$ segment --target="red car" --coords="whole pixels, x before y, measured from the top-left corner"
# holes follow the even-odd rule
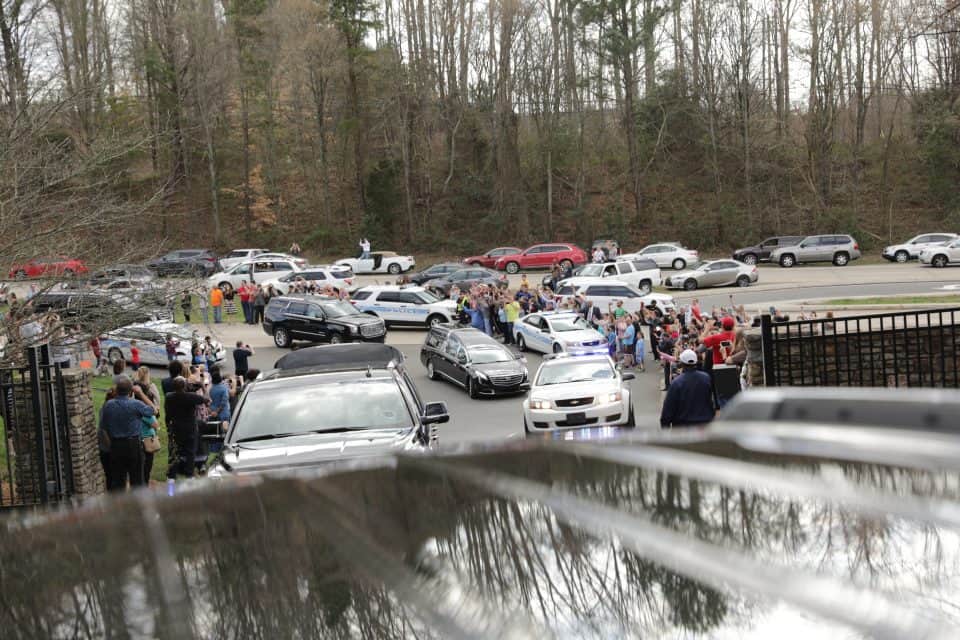
[[[523,250],[517,247],[500,247],[491,250],[482,255],[466,257],[463,261],[465,264],[476,266],[481,266],[489,268],[493,268],[499,258],[506,256],[520,254]]]
[[[9,271],[9,277],[18,279],[48,276],[70,276],[87,273],[88,269],[81,260],[61,256],[48,258],[34,258],[22,263],[12,265]]]
[[[559,263],[565,266],[567,262],[572,266],[582,265],[588,262],[588,256],[585,251],[576,245],[567,243],[552,243],[535,245],[518,254],[505,256],[498,258],[495,264],[495,268],[505,270],[513,275],[523,269],[549,269],[554,263]]]

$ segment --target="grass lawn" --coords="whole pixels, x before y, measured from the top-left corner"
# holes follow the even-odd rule
[[[239,324],[244,322],[241,304],[238,297],[235,300],[236,313],[230,314],[223,312],[222,317],[223,323],[228,324]],[[191,324],[199,325],[203,323],[203,315],[198,305],[198,296],[193,294],[193,307],[191,311]],[[178,297],[174,307],[174,321],[178,324],[182,324],[186,321],[183,314]],[[213,324],[213,315],[212,310],[208,309],[208,318],[210,323]]]
[[[908,296],[895,296],[860,298],[843,298],[827,300],[822,304],[839,306],[860,305],[885,305],[908,304],[923,304],[932,303],[949,304],[960,303],[960,295],[942,295]]]

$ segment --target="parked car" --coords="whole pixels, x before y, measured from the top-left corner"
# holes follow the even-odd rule
[[[15,263],[9,269],[8,277],[19,279],[61,276],[70,277],[87,273],[88,269],[82,260],[62,256],[52,257],[33,258],[23,262]]]
[[[390,251],[371,252],[369,258],[347,258],[336,261],[336,265],[350,267],[355,274],[366,274],[387,273],[395,275],[409,271],[415,267],[416,263],[413,256],[402,256]]]
[[[249,260],[260,255],[269,253],[269,249],[238,249],[230,251],[227,255],[223,256],[219,260],[222,270],[226,270],[241,263]]]
[[[410,283],[421,286],[428,281],[439,278],[460,270],[464,267],[462,263],[449,262],[436,264],[417,272],[409,274],[406,277]]]
[[[549,311],[528,314],[513,325],[515,342],[521,351],[532,350],[544,353],[569,353],[580,355],[608,354],[607,341],[578,314],[570,311]]]
[[[244,282],[260,284],[292,273],[300,273],[301,267],[289,259],[271,259],[259,256],[253,260],[242,263],[222,272],[215,273],[207,278],[208,287],[218,286],[224,290],[237,289]]]
[[[685,269],[689,265],[695,265],[701,260],[697,251],[688,249],[677,243],[660,243],[647,246],[635,253],[621,256],[622,259],[644,258],[653,260],[660,268],[671,268],[675,270]]]
[[[789,268],[796,264],[822,262],[831,262],[837,266],[846,266],[850,261],[859,259],[861,255],[859,244],[850,235],[817,235],[806,237],[796,245],[776,248],[771,254],[771,262],[776,262],[782,267]]]
[[[142,265],[126,264],[117,264],[98,269],[90,273],[87,282],[93,286],[100,286],[120,280],[124,280],[134,283],[139,283],[154,282],[156,279],[156,274],[147,267]]]
[[[225,437],[223,449],[207,474],[209,478],[219,479],[232,474],[246,474],[307,467],[379,456],[392,452],[427,450],[437,442],[434,426],[449,421],[449,413],[444,402],[424,403],[404,365],[402,353],[388,345],[352,344],[319,346],[296,351],[278,360],[276,370],[267,372],[247,386],[238,403]]]
[[[664,285],[669,288],[680,288],[690,291],[707,287],[732,286],[747,287],[758,281],[759,275],[757,266],[743,263],[733,260],[723,259],[703,263],[694,269],[670,276],[665,279]]]
[[[427,281],[423,286],[441,297],[448,297],[452,287],[456,286],[462,291],[469,290],[473,285],[483,284],[498,288],[506,288],[509,284],[505,275],[492,270],[480,267],[471,267],[458,270],[443,277]]]
[[[148,262],[147,266],[159,276],[181,275],[198,276],[208,276],[219,269],[217,257],[213,252],[207,249],[182,249],[180,250],[172,251],[155,260]]]
[[[360,312],[350,303],[329,297],[309,295],[287,295],[272,298],[265,309],[262,327],[265,333],[272,336],[277,347],[288,348],[296,341],[322,342],[334,344],[354,342],[385,342],[386,328],[382,320]]]
[[[953,241],[934,246],[929,246],[922,251],[919,256],[919,261],[924,264],[928,264],[934,267],[940,268],[960,262],[960,238]]]
[[[169,334],[179,343],[176,348],[176,359],[189,363],[192,358],[192,343],[201,339],[198,332],[187,325],[176,324],[168,321],[156,321],[128,325],[109,332],[100,338],[101,350],[111,363],[121,359],[129,361],[131,342],[136,341],[142,365],[165,367],[169,361],[166,350],[166,339]],[[212,339],[213,355],[216,362],[222,362],[226,356],[226,351],[220,342]]]
[[[379,285],[362,287],[353,293],[351,301],[358,310],[381,318],[390,326],[425,326],[430,327],[443,323],[453,322],[456,317],[456,301],[441,299],[424,288],[410,285]]]
[[[671,296],[666,294],[654,293],[643,294],[640,290],[623,281],[611,278],[592,278],[576,277],[559,282],[557,294],[565,297],[569,296],[582,295],[604,311],[613,306],[619,301],[623,301],[623,307],[629,312],[633,313],[638,312],[644,307],[656,306],[666,313],[676,310],[676,300]]]
[[[890,261],[900,263],[904,263],[910,260],[919,259],[921,252],[925,249],[942,245],[958,238],[958,235],[953,233],[933,233],[931,234],[921,234],[903,243],[885,247],[882,252],[882,257]]]
[[[524,432],[531,433],[589,426],[634,426],[635,418],[630,389],[626,382],[634,378],[634,373],[620,373],[608,355],[595,355],[583,357],[571,357],[567,354],[560,354],[544,361],[535,375],[528,397],[523,402]]]
[[[290,271],[279,277],[265,280],[257,283],[265,287],[270,285],[281,294],[288,294],[295,283],[301,282],[308,285],[312,284],[320,288],[330,285],[336,292],[353,287],[354,275],[349,268],[336,266],[306,266],[303,271]]]
[[[735,250],[732,255],[732,259],[751,265],[761,262],[769,262],[771,254],[776,248],[795,245],[803,240],[804,236],[776,236],[767,238],[755,245],[742,248]]]
[[[551,243],[535,245],[526,249],[521,253],[499,257],[495,264],[495,268],[513,274],[517,273],[522,269],[538,269],[549,268],[554,264],[560,264],[565,267],[571,267],[589,262],[589,256],[578,245],[567,243]]]
[[[255,257],[259,260],[279,260],[292,262],[303,269],[308,263],[307,259],[300,256],[296,256],[288,253],[276,252],[266,252]]]
[[[661,270],[652,259],[631,258],[633,259],[618,259],[612,262],[602,263],[589,263],[579,268],[573,278],[568,278],[565,283],[580,278],[613,278],[637,288],[644,294],[649,293],[654,287],[661,284]]]
[[[420,353],[420,358],[427,371],[428,377],[433,380],[441,378],[465,389],[470,398],[525,392],[530,386],[524,358],[517,355],[493,338],[474,328],[456,328],[450,325],[438,325],[429,329]]]
[[[488,268],[494,268],[498,260],[503,257],[520,254],[523,250],[517,247],[497,247],[481,255],[467,257],[463,259],[463,263],[474,266],[480,266]]]

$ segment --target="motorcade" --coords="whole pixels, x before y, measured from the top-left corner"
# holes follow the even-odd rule
[[[695,265],[701,261],[698,252],[684,247],[678,243],[660,243],[646,246],[638,252],[621,256],[621,259],[634,259],[639,258],[652,260],[661,268],[671,268],[675,270],[685,269],[689,265]]]
[[[916,236],[905,242],[885,247],[882,252],[882,257],[892,262],[905,263],[911,260],[917,260],[925,249],[935,247],[956,240],[959,236],[953,233],[929,233]]]
[[[497,261],[501,258],[507,256],[516,255],[522,253],[523,249],[516,247],[497,247],[481,255],[471,256],[464,258],[462,262],[469,265],[490,268],[495,268]]]
[[[21,279],[47,277],[70,277],[87,273],[88,269],[82,260],[63,256],[54,257],[39,257],[12,264],[8,273],[9,278]]]
[[[334,291],[338,293],[344,289],[348,290],[353,287],[354,275],[350,268],[335,266],[307,266],[301,271],[290,271],[279,277],[271,278],[257,283],[265,287],[270,286],[280,293],[285,295],[289,293],[295,284],[313,285],[322,288],[328,286],[332,287]]]
[[[668,294],[654,293],[645,294],[638,289],[625,282],[611,278],[595,278],[575,277],[559,282],[557,294],[564,297],[570,297],[581,295],[605,312],[619,302],[623,302],[623,308],[632,313],[638,313],[641,309],[656,306],[665,313],[676,311],[676,300]]]
[[[384,455],[393,452],[425,451],[436,444],[436,425],[449,421],[449,413],[444,402],[424,403],[404,365],[402,355],[395,347],[373,344],[311,346],[294,352],[277,361],[276,367],[245,387],[223,441],[223,449],[206,477],[215,479],[234,474],[246,474],[295,469]]]
[[[681,288],[690,291],[700,288],[731,286],[747,287],[757,282],[759,278],[758,266],[727,259],[722,259],[702,263],[694,269],[669,276],[664,281],[664,286],[675,289]]]
[[[463,388],[471,398],[521,393],[530,389],[529,375],[525,364],[526,358],[516,354],[493,338],[474,328],[457,328],[451,325],[438,325],[429,329],[420,352],[420,358],[430,380],[443,379]]]
[[[312,295],[285,295],[272,298],[265,309],[262,327],[266,334],[272,336],[276,347],[289,348],[298,340],[318,343],[385,342],[386,326],[382,320],[361,312],[349,303],[338,298]]]
[[[567,278],[565,282],[571,281],[577,278],[613,278],[619,281],[624,282],[638,289],[644,294],[650,293],[655,286],[660,286],[662,277],[660,268],[653,260],[644,258],[634,258],[632,259],[618,259],[612,262],[600,263],[589,263],[579,268],[574,278]]]
[[[955,263],[960,262],[960,239],[939,245],[931,246],[926,248],[920,253],[919,258],[920,263],[930,265],[937,268],[942,268]]]
[[[145,266],[132,264],[117,264],[93,270],[89,275],[87,279],[88,284],[95,287],[105,285],[120,280],[124,280],[134,283],[151,283],[155,281],[156,277],[155,273]]]
[[[771,254],[771,262],[775,262],[782,267],[788,268],[798,264],[821,262],[831,262],[836,266],[845,266],[851,261],[859,259],[861,255],[860,247],[856,240],[849,235],[822,235],[808,236],[796,245],[776,248]]]
[[[411,270],[417,265],[413,256],[403,256],[391,251],[376,251],[370,253],[368,258],[347,258],[336,261],[336,265],[349,267],[355,274],[369,274],[388,273],[392,275],[397,275]]]
[[[565,353],[549,357],[541,364],[533,380],[528,397],[523,402],[523,426],[526,433],[532,433],[590,426],[634,426],[635,418],[630,389],[626,382],[634,378],[634,373],[619,371],[608,355],[593,355],[582,357],[573,357]]]
[[[359,289],[352,294],[351,301],[358,310],[382,318],[388,326],[430,327],[443,323],[453,322],[456,318],[456,302],[448,299],[442,299],[424,288],[411,285],[371,285]]]
[[[449,297],[452,287],[456,286],[462,291],[466,291],[475,285],[483,284],[496,288],[505,288],[509,285],[506,275],[493,270],[480,267],[469,267],[458,270],[442,277],[427,281],[423,286],[441,297]]]
[[[147,267],[161,277],[174,275],[199,277],[209,275],[220,269],[216,255],[208,249],[183,249],[172,251],[147,263]]]
[[[441,278],[447,275],[463,269],[463,263],[448,262],[436,264],[417,272],[408,274],[406,278],[410,283],[421,286],[430,280]]]
[[[236,249],[231,251],[227,254],[219,259],[221,269],[226,270],[241,263],[252,259],[262,254],[271,253],[268,249],[258,248],[247,248],[245,249]]]
[[[755,245],[745,247],[735,250],[732,254],[732,259],[751,265],[761,262],[769,262],[772,252],[779,247],[794,246],[803,240],[805,236],[773,236],[765,239]]]
[[[497,259],[493,268],[500,270],[504,270],[511,274],[517,273],[523,269],[550,269],[554,264],[558,264],[565,268],[569,268],[589,262],[589,257],[585,251],[573,243],[550,243],[535,245],[526,249],[522,253],[503,256]]]
[[[155,321],[128,325],[113,330],[100,337],[101,351],[111,363],[121,359],[129,361],[131,356],[130,349],[134,340],[140,355],[141,364],[150,366],[165,367],[169,361],[166,349],[167,336],[172,336],[176,342],[176,359],[189,363],[192,359],[192,344],[201,340],[199,332],[192,327],[167,321]],[[217,363],[226,359],[226,351],[220,341],[211,338],[210,343],[213,348],[213,358]]]
[[[568,311],[546,311],[528,314],[514,324],[514,339],[520,351],[532,350],[547,354],[564,352],[579,355],[609,354],[606,339],[593,328],[577,313]]]
[[[227,270],[213,274],[207,278],[207,286],[212,287],[218,286],[225,291],[238,289],[243,282],[259,284],[293,273],[298,273],[303,270],[296,262],[286,259],[274,259],[258,257],[253,260],[239,264]]]

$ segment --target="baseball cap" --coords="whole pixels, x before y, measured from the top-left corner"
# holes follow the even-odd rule
[[[694,351],[690,349],[687,349],[680,353],[679,359],[681,363],[689,365],[694,365],[698,363],[698,358]]]
[[[731,317],[727,316],[722,319],[721,323],[723,328],[727,330],[732,330],[735,326],[735,320]]]

